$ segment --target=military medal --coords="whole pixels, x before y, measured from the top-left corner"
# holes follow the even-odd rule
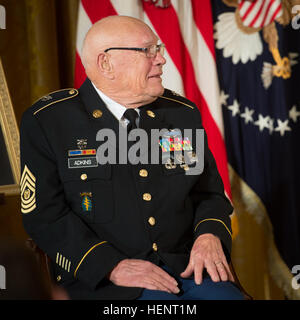
[[[193,150],[191,144],[191,143],[188,137],[184,139],[182,143],[183,145],[183,150],[186,151],[191,151]]]
[[[190,169],[188,165],[185,163],[181,164],[180,163],[180,167],[186,171],[188,171]]]
[[[161,148],[162,152],[183,151],[191,151],[193,150],[189,138],[182,139],[178,137],[173,138],[169,137],[170,138],[163,138],[159,140],[159,144]]]
[[[185,159],[183,155],[181,154],[183,153],[176,153],[175,155],[175,159],[177,163],[182,164],[186,163],[185,162]]]
[[[197,162],[198,160],[198,158],[195,152],[194,151],[192,152],[193,151],[188,151],[187,153],[187,157],[188,156],[191,163]]]
[[[169,158],[169,160],[168,158],[165,164],[166,169],[170,170],[168,169],[174,169],[176,168],[176,164]]]

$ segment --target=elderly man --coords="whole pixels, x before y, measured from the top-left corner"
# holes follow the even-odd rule
[[[196,106],[190,101],[162,87],[162,68],[165,63],[163,44],[158,44],[158,38],[148,26],[139,20],[130,17],[112,16],[101,20],[92,26],[85,38],[82,54],[82,60],[88,77],[79,90],[73,89],[62,90],[43,97],[23,114],[21,129],[21,155],[22,163],[21,194],[23,219],[25,228],[38,245],[51,257],[53,273],[56,281],[65,287],[72,299],[241,299],[242,295],[232,282],[233,278],[228,265],[231,247],[231,236],[230,215],[232,208],[224,194],[223,185],[212,156],[204,138],[204,169],[201,174],[191,175],[186,174],[191,167],[182,160],[177,164],[172,157],[165,163],[101,163],[101,156],[97,151],[104,142],[97,138],[100,129],[110,129],[115,132],[117,143],[126,134],[135,128],[143,129],[150,137],[151,129],[167,129],[170,134],[185,129],[202,129],[200,114]],[[196,140],[191,136],[181,142],[190,142],[189,150],[196,150]],[[166,151],[160,143],[160,157]],[[149,154],[153,150],[149,142]],[[123,151],[118,148],[115,153]]]

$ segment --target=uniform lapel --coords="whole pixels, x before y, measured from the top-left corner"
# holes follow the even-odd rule
[[[89,117],[96,125],[99,129],[106,128],[110,128],[118,134],[119,122],[107,108],[105,104],[97,93],[92,84],[90,80],[87,78],[80,88],[80,96],[85,107],[88,113]],[[102,113],[95,116],[94,112],[98,110]]]
[[[140,128],[145,130],[147,134],[148,138],[148,151],[147,149],[149,156],[151,153],[151,129],[156,129],[160,130],[162,129],[166,129],[168,130],[172,128],[172,125],[165,120],[165,113],[163,110],[162,111],[160,98],[157,99],[157,100],[150,104],[139,108],[141,110],[140,113]],[[145,154],[142,151],[141,155]],[[158,145],[158,140],[157,143]]]
[[[88,116],[91,122],[91,126],[95,129],[96,135],[99,130],[104,129],[109,129],[113,130],[116,136],[116,141],[108,139],[107,143],[114,147],[118,147],[119,127],[119,122],[108,109],[94,88],[90,80],[87,78],[80,88],[80,97],[83,103],[88,114]]]

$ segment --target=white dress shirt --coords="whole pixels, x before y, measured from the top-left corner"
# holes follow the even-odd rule
[[[94,83],[92,82],[93,85],[96,91],[109,110],[114,116],[121,124],[124,128],[128,125],[129,121],[129,120],[123,117],[124,113],[127,109],[127,108],[113,100],[107,96],[100,90],[96,87]],[[134,109],[137,111],[138,115],[140,114],[140,110],[137,108]],[[137,128],[139,124],[139,117],[137,117]]]

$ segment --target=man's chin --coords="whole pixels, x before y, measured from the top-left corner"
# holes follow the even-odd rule
[[[165,89],[164,88],[161,84],[160,86],[156,86],[158,87],[152,89],[150,94],[151,96],[156,98],[162,95],[163,94]]]

